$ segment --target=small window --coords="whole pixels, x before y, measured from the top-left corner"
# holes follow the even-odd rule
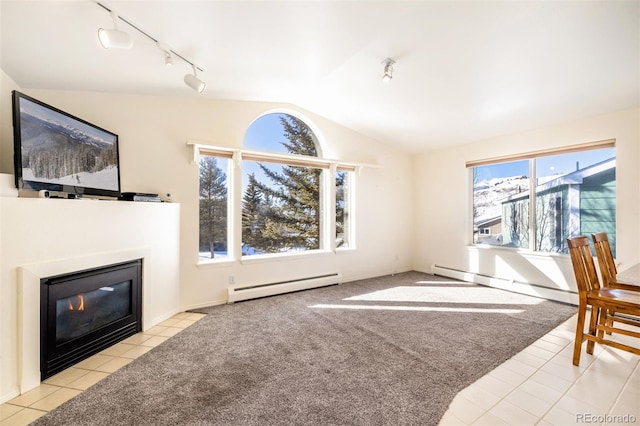
[[[353,172],[346,170],[338,169],[336,173],[336,217],[335,221],[336,231],[336,248],[352,248],[351,236],[352,228],[352,203],[351,198],[352,190]]]
[[[230,159],[203,155],[200,157],[199,170],[199,258],[204,259],[222,259],[228,257],[228,182],[227,175]]]

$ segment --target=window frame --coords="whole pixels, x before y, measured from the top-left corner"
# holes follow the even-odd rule
[[[568,256],[568,254],[557,252],[536,250],[536,244],[538,229],[536,215],[538,196],[536,189],[536,158],[602,149],[615,148],[616,140],[615,138],[591,142],[529,152],[470,161],[465,162],[468,170],[470,208],[469,230],[468,234],[470,239],[469,247],[484,247],[492,249],[522,251],[539,254]],[[487,166],[516,161],[529,161],[529,179],[530,185],[527,205],[528,209],[528,247],[510,247],[479,243],[474,242],[474,177],[474,167]]]
[[[198,264],[212,264],[227,263],[233,260],[234,252],[233,223],[233,209],[235,197],[231,189],[235,178],[235,171],[233,155],[226,152],[208,152],[199,154],[197,158],[196,164],[200,172],[200,160],[202,156],[211,157],[218,159],[223,159],[227,160],[227,170],[223,171],[226,173],[226,182],[227,198],[226,203],[227,207],[226,212],[226,218],[227,222],[226,231],[227,255],[226,257],[206,259],[200,256],[200,225],[201,221],[200,212],[200,195],[198,190],[198,250],[197,252]],[[198,181],[198,187],[201,185]]]
[[[353,189],[355,182],[356,171],[365,165],[352,162],[347,162],[303,155],[284,154],[266,151],[224,147],[207,144],[199,141],[189,140],[186,144],[192,148],[192,162],[199,167],[200,159],[202,155],[231,159],[227,178],[228,186],[227,190],[228,202],[227,234],[229,251],[227,258],[213,259],[203,259],[196,253],[198,260],[197,264],[202,266],[236,262],[249,263],[319,254],[347,250],[355,250],[355,223],[353,195]],[[284,165],[318,168],[322,169],[320,195],[320,242],[319,249],[279,253],[270,253],[247,256],[243,256],[241,252],[242,238],[241,217],[242,209],[242,164],[244,160],[253,161],[260,161]],[[350,200],[351,204],[350,231],[351,242],[348,248],[336,248],[335,225],[336,221],[335,210],[335,179],[337,170],[349,172],[351,177]]]

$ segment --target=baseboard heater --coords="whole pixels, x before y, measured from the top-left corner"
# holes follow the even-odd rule
[[[573,305],[577,305],[578,300],[577,293],[569,290],[565,290],[555,289],[535,284],[520,282],[513,280],[471,272],[435,265],[431,265],[431,274],[438,275],[497,288],[523,294],[557,301]]]
[[[228,303],[280,294],[337,284],[341,283],[342,276],[339,272],[323,275],[296,279],[280,282],[252,285],[236,285],[228,287]]]

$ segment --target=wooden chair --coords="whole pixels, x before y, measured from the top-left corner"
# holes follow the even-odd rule
[[[617,269],[608,238],[607,232],[591,234],[597,258],[602,281],[602,287],[616,288],[633,291],[640,291],[640,287],[635,285],[623,283],[617,281]],[[609,312],[609,326],[613,320],[632,325],[640,325],[640,318],[630,319],[626,317],[617,315],[615,312]]]
[[[590,250],[588,237],[583,236],[568,238],[567,242],[578,289],[579,299],[578,318],[577,323],[573,357],[573,365],[579,365],[582,343],[587,340],[587,354],[593,354],[594,344],[597,343],[610,346],[636,354],[640,356],[640,347],[623,344],[605,336],[605,333],[614,333],[634,337],[640,339],[640,333],[632,330],[615,327],[614,322],[610,321],[609,312],[614,312],[636,316],[640,315],[640,292],[616,288],[619,283],[613,280],[608,281],[609,287],[602,287],[599,282],[593,258]],[[591,308],[588,332],[584,332],[587,307]]]

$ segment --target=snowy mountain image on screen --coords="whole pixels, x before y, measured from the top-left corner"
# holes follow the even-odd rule
[[[117,149],[116,139],[114,135],[52,110],[25,99],[20,100],[21,117],[21,126],[23,179],[31,179],[64,185],[71,185],[114,190],[118,190]]]

